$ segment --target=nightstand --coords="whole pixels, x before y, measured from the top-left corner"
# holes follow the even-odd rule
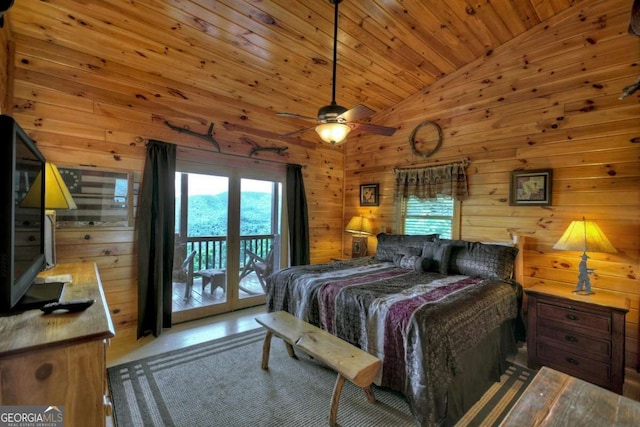
[[[600,290],[590,295],[579,295],[572,292],[576,287],[557,283],[550,283],[535,286],[525,289],[528,299],[528,327],[527,336],[528,364],[530,368],[537,369],[543,365],[549,367],[622,394],[624,379],[625,333],[625,316],[629,309],[629,300],[612,293]]]

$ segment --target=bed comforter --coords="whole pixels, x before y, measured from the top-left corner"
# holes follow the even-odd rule
[[[285,310],[306,321],[322,328],[380,358],[383,362],[381,375],[375,384],[402,392],[406,396],[416,422],[422,426],[439,425],[446,417],[446,389],[456,375],[462,374],[458,356],[478,344],[487,334],[518,315],[516,284],[460,275],[444,276],[436,273],[422,272],[395,267],[392,262],[378,262],[370,257],[327,264],[294,267],[281,270],[270,276],[267,282],[267,311]]]

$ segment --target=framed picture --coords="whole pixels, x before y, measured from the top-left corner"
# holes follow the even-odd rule
[[[545,170],[515,171],[511,171],[510,192],[510,205],[515,206],[540,206],[552,204],[552,169],[543,169]]]
[[[360,186],[360,206],[379,206],[379,184],[366,184]]]

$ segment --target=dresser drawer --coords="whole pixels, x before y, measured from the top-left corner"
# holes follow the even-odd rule
[[[580,354],[584,353],[590,358],[605,363],[609,363],[611,356],[611,340],[603,339],[598,339],[582,334],[571,329],[559,328],[550,322],[546,321],[541,321],[538,325],[538,340],[543,341],[561,349]]]
[[[544,342],[537,342],[537,350],[540,364],[556,369],[582,379],[607,388],[610,386],[611,376],[611,368],[609,364],[597,361],[589,358],[584,354],[578,353],[578,354],[554,347]]]
[[[612,324],[611,317],[608,313],[588,312],[559,305],[550,304],[543,302],[539,302],[537,307],[539,320],[547,319],[559,325],[563,325],[574,330],[577,328],[585,329],[591,334],[598,333],[610,335],[612,331]]]

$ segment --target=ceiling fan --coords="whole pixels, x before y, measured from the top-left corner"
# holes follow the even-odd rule
[[[336,96],[337,35],[338,27],[338,5],[343,0],[328,0],[330,4],[335,4],[334,21],[333,62],[332,93],[332,99],[330,104],[322,107],[318,111],[317,118],[305,116],[293,113],[283,112],[277,113],[279,116],[310,120],[317,122],[315,129],[322,140],[332,145],[338,145],[344,142],[349,132],[354,129],[373,134],[388,136],[392,135],[397,130],[395,128],[363,123],[357,123],[356,121],[369,117],[376,112],[362,104],[359,104],[352,108],[348,109],[337,104],[335,100]],[[288,133],[282,136],[292,136],[306,131],[314,127],[309,127]]]

